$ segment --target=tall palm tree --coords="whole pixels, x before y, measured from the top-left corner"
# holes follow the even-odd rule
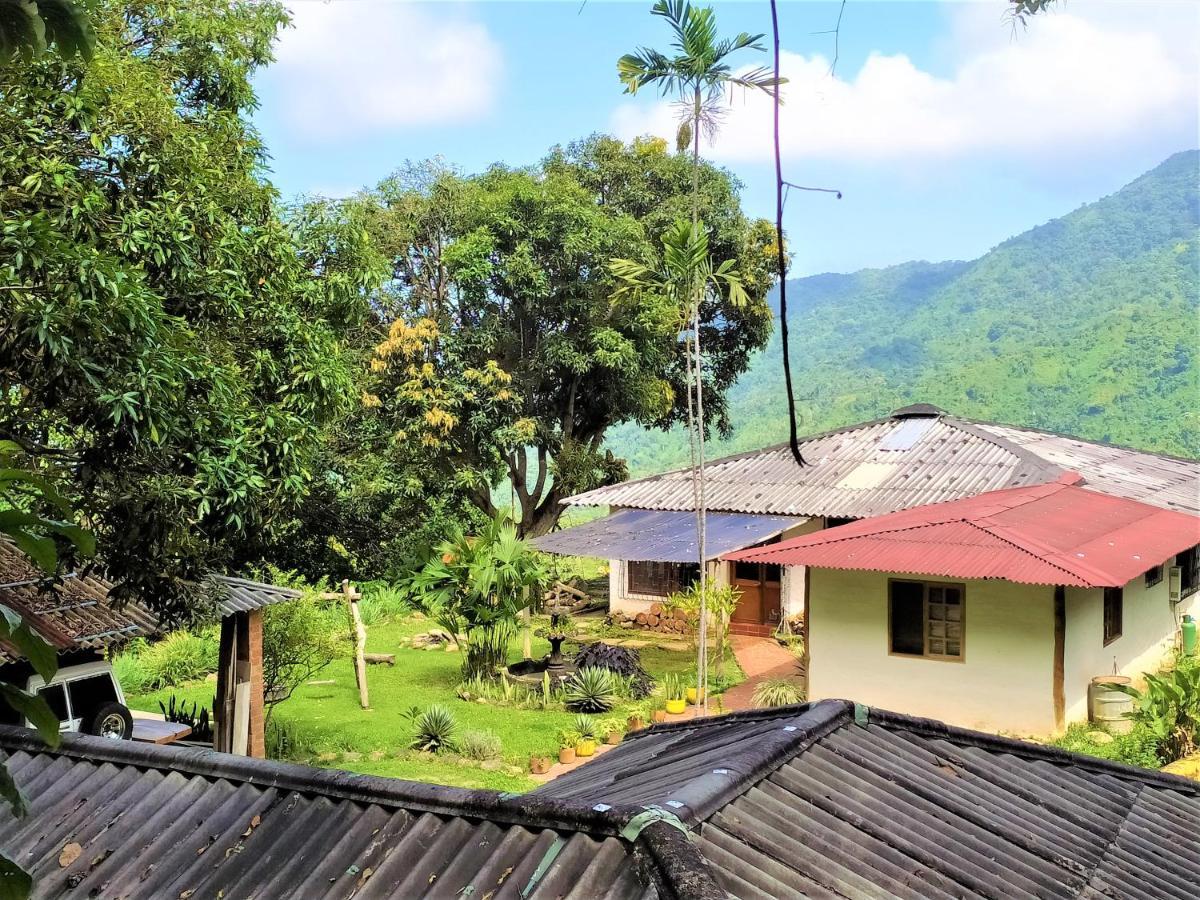
[[[619,77],[629,95],[646,86],[656,86],[662,96],[675,95],[682,118],[677,136],[677,149],[681,152],[690,145],[692,160],[692,228],[700,229],[699,193],[700,137],[702,130],[711,141],[718,130],[727,92],[736,87],[773,93],[781,81],[763,66],[737,74],[729,58],[741,50],[766,51],[760,42],[764,35],[741,33],[732,38],[718,39],[715,15],[711,7],[694,8],[688,0],[657,0],[651,14],[664,18],[674,36],[672,57],[648,47],[620,57],[617,65]],[[700,306],[708,284],[694,278],[683,300],[691,323],[690,341],[685,333],[685,357],[687,361],[689,445],[691,455],[694,504],[696,513],[701,597],[698,673],[700,695],[706,699],[705,683],[707,676],[707,577],[706,554],[705,440],[703,390],[703,361],[700,330]]]

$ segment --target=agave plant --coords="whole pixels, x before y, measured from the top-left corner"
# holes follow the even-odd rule
[[[587,714],[580,713],[574,719],[572,723],[573,729],[582,739],[589,740],[593,740],[596,738],[597,730],[594,720]]]
[[[457,723],[452,713],[444,706],[435,704],[415,716],[414,721],[416,734],[410,745],[413,749],[436,753],[446,750],[453,751],[456,747]]]
[[[617,694],[613,676],[609,670],[595,667],[586,667],[579,670],[564,683],[564,699],[567,709],[574,712],[593,713],[606,713],[616,704]]]
[[[755,707],[763,708],[768,707],[776,707],[801,703],[806,699],[804,690],[797,682],[786,678],[777,678],[762,681],[755,687],[752,697],[752,701]]]

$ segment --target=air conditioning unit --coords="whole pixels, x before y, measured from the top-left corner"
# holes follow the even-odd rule
[[[1181,592],[1182,572],[1180,566],[1170,566],[1168,569],[1168,587],[1169,601],[1173,604],[1178,604],[1181,600]]]

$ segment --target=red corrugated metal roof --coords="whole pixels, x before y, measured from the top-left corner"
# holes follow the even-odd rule
[[[1055,483],[994,491],[969,498],[925,506],[866,519],[772,545],[730,553],[722,558],[830,568],[936,575],[960,578],[1000,578],[1014,582],[1091,587],[1118,587],[1200,541],[1200,517],[1086,490],[1079,475],[1069,472]]]

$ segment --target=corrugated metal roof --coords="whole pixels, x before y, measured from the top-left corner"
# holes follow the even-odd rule
[[[287,588],[230,576],[212,575],[209,579],[218,587],[218,605],[222,616],[228,616],[238,612],[250,611],[300,597],[302,592],[295,589]]]
[[[795,896],[943,898],[980,897],[1194,897],[1200,850],[1200,783],[889,712],[859,708],[837,700],[661,726],[630,736],[619,749],[540,788],[535,795],[585,800],[617,794],[662,798],[684,793],[704,800],[681,810],[699,833],[699,847],[731,896],[752,900]],[[723,792],[700,785],[715,770],[734,772]],[[690,754],[698,760],[691,775],[675,761]]]
[[[0,538],[0,601],[16,610],[51,644],[60,650],[85,649],[97,650],[141,636],[150,636],[161,632],[159,618],[142,604],[132,600],[116,608],[109,601],[110,582],[97,576],[67,573],[55,590],[43,590],[45,578],[11,542]],[[216,589],[217,604],[221,617],[300,597],[300,591],[233,577],[213,575],[210,579]],[[11,661],[21,657],[15,647],[0,644],[0,661]]]
[[[0,748],[12,775],[31,803],[28,816],[14,819],[6,804],[0,812],[0,849],[34,876],[34,897],[305,897],[572,898],[576,900],[688,896],[712,900],[723,895],[711,879],[701,856],[678,829],[661,821],[621,838],[621,833],[641,807],[605,809],[324,770],[210,752],[65,735],[61,749],[50,751],[26,730],[0,726]],[[61,856],[70,843],[80,845],[74,857]]]
[[[1068,475],[1056,483],[996,491],[956,501],[911,509],[854,522],[776,544],[727,554],[726,558],[840,569],[909,573],[973,579],[1000,578],[1020,583],[1117,588],[1187,548],[1200,544],[1200,517],[1092,491],[1069,482],[1080,480]]]
[[[1069,437],[956,418],[923,404],[884,419],[855,425],[803,439],[800,446],[810,466],[797,467],[786,444],[716,460],[706,463],[706,500],[709,510],[748,513],[862,518],[916,506],[962,498],[997,489],[1051,481],[1067,470],[1078,471],[1098,490],[1164,507],[1200,513],[1200,462],[1099,444]],[[567,499],[570,504],[676,510],[693,509],[690,469],[682,469],[596,489]],[[917,427],[923,418],[931,425]]]
[[[639,510],[621,510],[606,517],[539,537],[530,542],[540,550],[565,555],[611,557],[637,561],[696,562],[698,556],[695,514],[689,512]],[[709,513],[706,518],[706,553],[711,560],[731,551],[763,542],[796,525],[802,524],[808,519],[785,517],[720,513]]]

